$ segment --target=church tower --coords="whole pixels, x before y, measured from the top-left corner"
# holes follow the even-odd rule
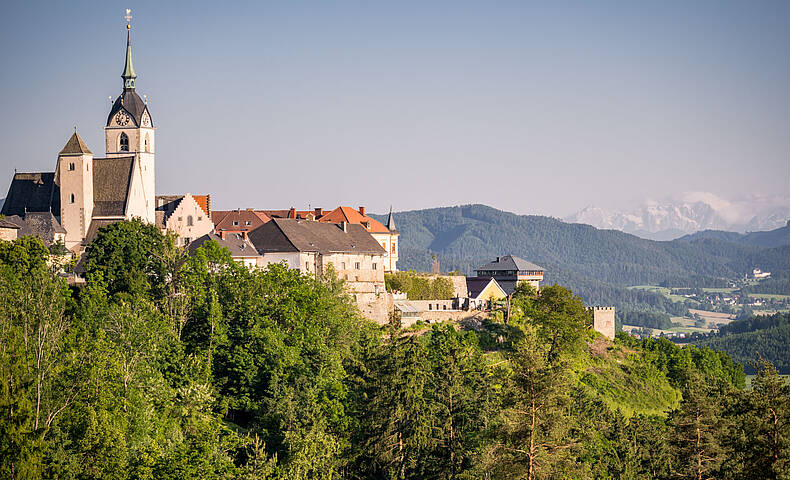
[[[51,212],[55,215],[59,215],[61,224],[66,231],[65,246],[70,250],[79,245],[84,237],[90,224],[94,206],[93,183],[93,155],[77,132],[75,127],[75,132],[67,142],[63,149],[59,152],[55,180],[60,190],[60,212]]]
[[[147,105],[135,91],[136,76],[132,63],[130,35],[130,25],[127,23],[127,38],[125,67],[121,76],[123,80],[123,91],[113,103],[105,128],[106,158],[134,157],[134,170],[127,208],[127,217],[139,217],[150,223],[155,222],[155,129]]]

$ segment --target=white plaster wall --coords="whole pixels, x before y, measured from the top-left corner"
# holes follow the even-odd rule
[[[211,232],[214,226],[206,213],[188,192],[168,219],[166,225],[167,230],[174,232],[179,238],[179,245],[186,245],[185,239],[193,240]],[[189,226],[188,218],[191,216],[193,220],[193,225]]]
[[[61,212],[52,212],[59,215],[61,224],[67,232],[64,241],[66,247],[70,249],[81,242],[85,236],[91,220],[93,207],[93,155],[64,155],[59,157],[57,174],[60,190]],[[68,170],[71,163],[75,165],[75,170]],[[74,197],[74,203],[70,202],[72,193]]]

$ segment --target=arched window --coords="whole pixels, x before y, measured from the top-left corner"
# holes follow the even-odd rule
[[[120,138],[120,151],[129,151],[129,140],[128,136],[124,133],[121,133]]]
[[[150,152],[150,147],[149,136],[150,135],[146,134],[144,142],[144,148],[145,152]]]
[[[190,214],[187,218],[187,226],[193,226],[193,218]]]
[[[75,195],[72,193],[70,197],[71,204],[72,203],[76,202],[75,201]]]

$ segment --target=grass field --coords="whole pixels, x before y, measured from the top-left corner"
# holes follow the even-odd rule
[[[670,289],[665,287],[646,285],[640,285],[638,286],[634,286],[628,287],[629,289],[640,290],[648,291],[660,294],[668,298],[674,302],[683,302],[689,299],[679,295],[670,294]]]
[[[774,294],[754,293],[750,293],[749,296],[750,297],[765,299],[782,300],[790,299],[790,295]]]

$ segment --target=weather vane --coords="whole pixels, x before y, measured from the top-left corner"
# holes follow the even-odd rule
[[[126,12],[125,19],[127,23],[127,29],[130,29],[130,22],[132,18],[131,13],[131,9],[128,9],[127,7]]]

